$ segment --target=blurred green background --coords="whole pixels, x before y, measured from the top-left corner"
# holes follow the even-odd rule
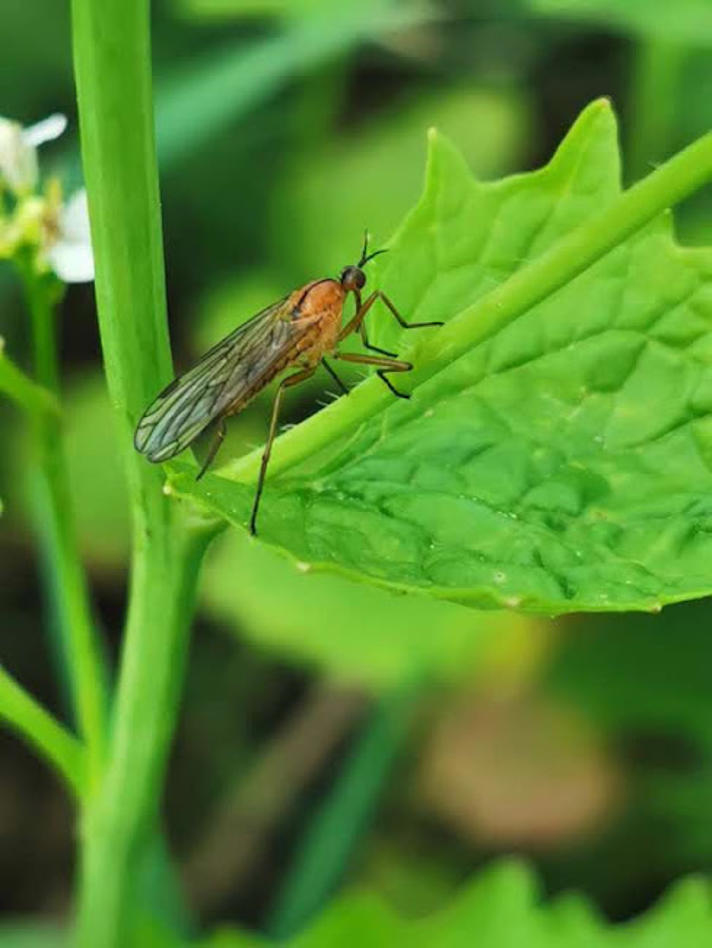
[[[192,923],[209,925],[220,919],[275,933],[292,932],[339,884],[358,883],[380,892],[405,914],[419,915],[443,903],[464,878],[502,852],[529,855],[549,892],[584,889],[612,919],[626,918],[647,906],[679,874],[712,868],[712,609],[707,602],[667,609],[655,616],[574,617],[564,621],[475,612],[455,605],[398,597],[333,577],[302,574],[233,530],[218,538],[205,566],[181,720],[165,794],[165,826]],[[154,65],[169,308],[175,361],[182,368],[240,320],[293,287],[354,261],[366,226],[376,244],[387,239],[420,194],[427,127],[436,125],[458,143],[478,176],[493,178],[545,163],[583,105],[608,94],[620,116],[625,181],[632,182],[710,126],[712,115],[712,6],[703,0],[560,0],[395,2],[391,0],[165,0],[154,4]],[[110,664],[118,652],[125,594],[128,530],[124,488],[101,371],[91,287],[73,287],[64,301],[61,326],[67,442],[82,548]],[[0,494],[5,506],[0,537],[0,635],[3,662],[57,713],[67,717],[63,673],[23,469],[26,435],[19,413],[1,404]],[[62,917],[71,903],[75,829],[70,805],[59,786],[25,748],[3,732],[0,736],[0,902],[5,916]],[[58,109],[70,117],[72,133],[43,151],[44,167],[76,184],[78,167],[68,4],[52,0],[4,0],[1,9],[0,113],[28,124]],[[28,366],[27,320],[11,272],[0,268],[0,329],[12,358]],[[225,457],[264,440],[269,391],[231,426]],[[687,243],[710,241],[710,194],[699,194],[678,210],[678,234]],[[297,422],[327,396],[329,381],[319,376],[289,400],[287,422]]]

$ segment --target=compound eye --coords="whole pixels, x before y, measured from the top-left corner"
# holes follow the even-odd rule
[[[345,290],[352,291],[361,289],[366,284],[366,277],[362,270],[358,267],[353,265],[344,268],[340,277],[340,281]]]

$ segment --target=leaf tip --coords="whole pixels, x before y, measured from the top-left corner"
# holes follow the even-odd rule
[[[601,113],[608,111],[613,111],[613,106],[612,99],[608,96],[601,96],[591,102],[589,108],[593,111]]]
[[[608,96],[602,96],[590,102],[579,114],[564,140],[580,137],[579,148],[581,143],[587,139],[596,137],[615,139],[617,132],[617,123],[612,101]]]
[[[603,96],[592,101],[581,111],[563,139],[547,167],[549,172],[558,175],[588,177],[587,191],[603,188],[611,197],[620,192],[620,157],[618,145],[618,128],[616,115],[610,98]]]
[[[451,184],[455,181],[472,180],[471,172],[462,154],[450,140],[435,127],[431,126],[427,131],[428,150],[427,154],[424,198],[431,196],[445,179],[449,180]]]

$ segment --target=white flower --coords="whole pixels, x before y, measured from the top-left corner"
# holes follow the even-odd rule
[[[82,189],[73,194],[71,198],[60,208],[57,225],[57,235],[49,244],[46,254],[46,258],[51,268],[64,283],[77,283],[94,281],[94,262],[91,241],[86,191]]]
[[[37,185],[38,177],[37,149],[39,145],[55,139],[61,135],[66,128],[67,120],[65,116],[60,114],[53,114],[47,118],[24,129],[19,123],[0,117],[0,184],[5,183],[11,190],[20,195],[32,192]]]
[[[0,116],[0,193],[4,186],[13,191],[18,201],[10,217],[0,221],[0,258],[12,257],[22,247],[35,247],[36,264],[40,270],[51,268],[64,283],[87,282],[94,280],[94,266],[90,235],[86,192],[82,188],[63,203],[59,179],[51,178],[46,182],[43,195],[37,192],[39,177],[37,149],[41,144],[56,139],[64,132],[67,122],[65,115],[55,114],[27,128]]]

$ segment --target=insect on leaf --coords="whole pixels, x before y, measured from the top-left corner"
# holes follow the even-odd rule
[[[260,537],[301,562],[400,590],[413,590],[478,606],[502,605],[552,613],[586,610],[646,609],[712,593],[712,251],[679,247],[672,235],[669,217],[663,216],[637,231],[564,286],[418,385],[410,401],[377,406],[372,416],[347,430],[336,423],[348,410],[348,398],[324,410],[322,428],[332,418],[335,437],[327,447],[315,441],[309,420],[290,433],[264,494]],[[382,288],[410,320],[451,319],[507,281],[618,198],[621,191],[616,122],[608,103],[596,102],[583,112],[549,164],[540,170],[485,184],[474,180],[456,150],[439,136],[432,137],[425,192],[369,276],[370,285]],[[173,469],[172,488],[241,527],[245,523],[252,492],[238,460],[196,486],[193,473]],[[385,310],[377,306],[367,320],[372,341],[418,362],[442,330],[430,330],[412,351]]]

